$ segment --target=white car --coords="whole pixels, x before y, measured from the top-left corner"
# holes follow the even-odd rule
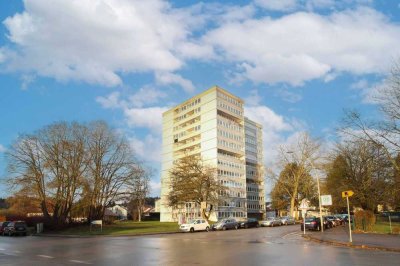
[[[184,232],[204,231],[209,231],[210,227],[209,223],[206,220],[202,219],[196,219],[189,222],[190,223],[182,224],[180,226],[180,230]]]
[[[260,222],[260,225],[265,227],[272,226],[270,227],[278,226],[282,225],[282,223],[281,219],[280,219],[276,217],[270,217],[265,220]]]

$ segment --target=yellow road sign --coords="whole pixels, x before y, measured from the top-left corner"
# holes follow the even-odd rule
[[[343,198],[350,197],[355,193],[351,190],[348,191],[344,191],[342,192],[342,196]]]

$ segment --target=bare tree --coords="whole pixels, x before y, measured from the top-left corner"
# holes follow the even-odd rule
[[[381,146],[382,151],[384,151],[396,169],[400,171],[400,165],[397,164],[396,159],[397,156],[400,152],[400,60],[393,67],[390,74],[385,81],[382,87],[376,89],[377,93],[374,97],[377,104],[382,115],[382,119],[370,121],[363,119],[361,115],[356,111],[352,110],[346,112],[342,127],[339,130],[343,133],[350,136],[354,139],[369,141],[376,145]]]
[[[126,140],[111,129],[103,122],[95,122],[90,125],[90,132],[88,144],[88,152],[90,155],[90,162],[86,176],[85,193],[89,206],[89,220],[103,219],[105,209],[108,204],[126,193],[125,186],[136,174],[136,165],[132,151]]]
[[[185,157],[177,161],[174,166],[170,171],[170,192],[168,196],[169,206],[174,207],[178,207],[187,202],[194,202],[200,205],[203,201],[211,207],[208,214],[204,208],[202,211],[202,216],[208,220],[213,210],[215,204],[218,204],[227,190],[227,188],[220,183],[217,178],[217,169],[209,166],[203,163],[200,157],[196,156],[185,156]]]
[[[331,162],[328,166],[327,177],[327,189],[333,198],[334,204],[333,208],[338,209],[345,206],[345,202],[341,197],[341,191],[349,190],[353,190],[355,193],[352,200],[352,203],[364,209],[374,211],[378,204],[385,204],[389,203],[390,197],[394,186],[393,177],[394,173],[392,164],[388,159],[381,145],[376,145],[369,141],[359,140],[351,140],[338,145]]]
[[[22,136],[17,140],[7,154],[9,163],[8,167],[10,175],[9,181],[12,186],[20,191],[29,192],[39,198],[40,206],[45,218],[51,219],[53,224],[58,225],[65,224],[70,213],[72,205],[77,197],[82,178],[86,168],[85,147],[85,127],[75,123],[70,124],[64,123],[55,123],[39,131],[35,134]]]
[[[311,191],[313,190],[312,186],[316,186],[314,182],[310,182],[308,177],[317,164],[318,156],[320,145],[316,140],[311,139],[308,133],[301,133],[299,136],[295,144],[287,146],[281,146],[279,149],[279,165],[281,169],[285,169],[284,178],[280,175],[270,172],[270,177],[279,185],[279,193],[285,193],[289,199],[290,205],[290,213],[292,216],[297,205],[297,200],[301,191]],[[279,195],[274,195],[278,198]]]
[[[148,196],[150,188],[149,186],[151,171],[150,169],[146,169],[141,165],[137,165],[133,170],[136,174],[132,176],[130,180],[128,180],[127,185],[127,192],[129,201],[130,208],[132,212],[137,214],[138,221],[141,221],[143,206],[144,208],[146,197]]]

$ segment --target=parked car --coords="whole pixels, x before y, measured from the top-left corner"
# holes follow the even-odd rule
[[[210,227],[209,223],[206,220],[202,219],[196,219],[189,222],[190,223],[181,224],[180,226],[180,230],[184,232],[204,231],[209,231]]]
[[[260,226],[258,220],[255,218],[248,218],[247,220],[240,222],[239,223],[239,228],[243,228],[258,227]]]
[[[4,228],[11,222],[9,221],[3,221],[5,222],[0,222],[0,235],[4,235]]]
[[[235,219],[231,218],[227,219],[225,219],[221,220],[216,223],[212,225],[212,230],[221,230],[234,229],[238,229],[239,225],[237,221]]]
[[[276,217],[270,217],[265,220],[260,222],[261,226],[267,226],[265,227],[272,226],[270,227],[278,226],[282,225],[282,223],[281,219],[280,219]]]
[[[15,235],[22,235],[26,236],[28,232],[27,226],[25,222],[23,221],[13,221],[9,223],[8,224],[4,229],[4,235],[12,236]]]
[[[295,224],[296,223],[294,218],[290,216],[283,216],[285,217],[281,217],[281,221],[283,225]]]
[[[315,230],[320,231],[321,229],[321,221],[320,217],[313,217],[309,218],[306,218],[305,222],[305,226],[306,230]],[[324,229],[332,228],[331,227],[331,225],[329,221],[325,218],[323,218]],[[304,223],[301,223],[301,230],[304,230]]]
[[[330,216],[325,216],[325,217],[332,225],[332,227],[335,227],[340,225],[341,223],[340,219],[332,215]]]

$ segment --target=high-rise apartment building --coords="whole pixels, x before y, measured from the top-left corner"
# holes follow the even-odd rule
[[[224,200],[216,209],[213,218],[218,219],[229,217],[241,218],[252,217],[261,218],[265,212],[264,203],[264,183],[262,173],[262,131],[260,125],[244,117],[243,100],[220,88],[215,86],[173,108],[163,113],[163,136],[162,159],[161,188],[161,200],[160,209],[161,221],[176,221],[182,217],[187,219],[200,217],[200,207],[190,201],[177,211],[167,206],[167,196],[170,190],[169,173],[175,161],[185,156],[198,155],[208,164],[217,168],[219,181],[228,188],[228,194],[223,196]]]

